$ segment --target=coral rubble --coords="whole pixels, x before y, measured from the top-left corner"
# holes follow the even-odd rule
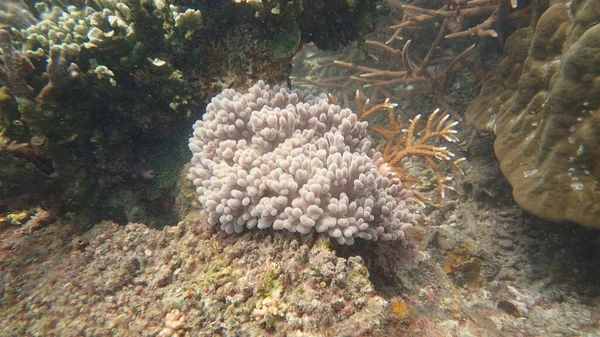
[[[216,231],[196,212],[175,226],[159,230],[133,223],[123,226],[110,222],[103,222],[88,232],[72,239],[72,245],[64,244],[67,225],[52,225],[34,233],[35,243],[17,228],[0,235],[0,264],[4,270],[0,300],[0,324],[8,335],[49,335],[72,336],[78,335],[205,336],[225,335],[230,336],[384,336],[383,327],[389,303],[374,291],[365,263],[360,256],[339,257],[330,249],[326,238],[314,235],[298,237],[285,232],[246,233],[237,239]],[[7,254],[13,248],[17,254]],[[23,263],[30,267],[23,270]]]

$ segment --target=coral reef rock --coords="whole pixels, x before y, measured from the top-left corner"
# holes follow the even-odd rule
[[[134,222],[123,227],[107,220],[80,236],[72,239],[72,245],[67,244],[66,224],[53,224],[32,234],[25,233],[18,227],[0,234],[0,265],[4,273],[0,283],[3,290],[0,299],[0,323],[4,336],[109,336],[384,336],[382,330],[389,304],[375,292],[369,280],[369,273],[361,257],[340,258],[329,247],[325,237],[314,235],[296,237],[284,231],[274,233],[265,231],[246,233],[235,239],[213,228],[197,212],[177,225],[158,230]]]

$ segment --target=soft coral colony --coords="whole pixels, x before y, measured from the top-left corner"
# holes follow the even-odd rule
[[[202,119],[196,122],[189,146],[193,153],[192,164],[188,177],[194,182],[202,205],[210,223],[229,233],[240,232],[247,228],[286,230],[305,234],[313,231],[326,233],[340,244],[352,245],[357,237],[367,240],[395,240],[403,238],[405,230],[417,224],[419,216],[412,192],[402,186],[400,176],[384,157],[393,155],[387,149],[383,154],[376,149],[368,135],[368,124],[352,111],[330,103],[325,95],[313,96],[308,91],[290,90],[282,86],[270,86],[260,80],[244,94],[229,89],[214,97]],[[444,118],[437,122],[436,130],[451,140],[456,139],[451,129],[455,125]],[[430,146],[432,157],[440,157],[444,153],[442,148]],[[414,121],[408,143],[414,141]],[[428,123],[427,134],[433,122],[432,118]]]

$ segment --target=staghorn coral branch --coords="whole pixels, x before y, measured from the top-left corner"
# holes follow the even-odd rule
[[[456,10],[447,10],[444,8],[437,10],[431,10],[409,5],[403,5],[402,8],[408,16],[410,21],[414,18],[423,21],[424,17],[427,16],[427,21],[436,17],[441,18],[454,18],[460,16],[472,16],[483,15],[492,13],[499,7],[499,3],[493,4],[487,2],[483,5],[467,3],[467,6],[471,5],[474,7],[468,8],[463,8],[458,11],[458,6]],[[392,29],[396,29],[403,25],[401,22],[400,24],[389,27]]]
[[[370,106],[370,102],[369,98],[362,106],[360,103],[360,91],[356,90],[355,103],[358,117],[363,120],[375,113],[382,110],[387,110],[395,108],[398,105],[394,103],[390,103],[388,98],[384,103],[378,104],[372,107]]]
[[[377,55],[376,62],[368,64],[352,64],[346,56],[338,55],[337,60],[331,61],[321,67],[333,66],[350,70],[346,76],[339,76],[334,79],[306,81],[294,78],[294,82],[302,82],[339,91],[345,105],[352,102],[352,94],[358,89],[363,91],[372,101],[382,101],[387,97],[410,96],[410,103],[431,97],[436,105],[442,108],[443,113],[449,113],[454,120],[463,120],[455,109],[446,99],[446,92],[457,73],[467,66],[473,66],[478,71],[474,74],[480,79],[485,76],[477,59],[472,57],[473,44],[458,54],[453,50],[447,50],[441,42],[459,30],[468,31],[469,27],[463,27],[461,23],[469,23],[472,16],[483,16],[499,13],[498,19],[508,19],[506,11],[496,11],[501,5],[501,0],[448,0],[440,3],[437,8],[429,9],[438,2],[428,3],[428,8],[422,8],[422,2],[418,1],[408,4],[395,0],[388,0],[392,13],[386,29],[393,29],[393,36],[386,41],[380,38],[385,31],[370,36],[364,43]],[[416,41],[425,41],[424,39],[414,40],[410,39],[414,32],[428,28],[431,43],[426,45],[415,45]]]
[[[494,38],[498,38],[498,33],[494,30],[490,28],[495,25],[498,21],[500,17],[500,8],[498,5],[494,10],[490,16],[482,23],[475,26],[464,31],[446,35],[445,37],[449,39],[452,38],[462,37],[466,37],[474,35],[479,36],[489,36]]]
[[[377,112],[386,109],[388,113],[387,119],[388,125],[384,127],[380,126],[370,126],[369,129],[384,138],[385,144],[382,151],[384,160],[390,165],[402,180],[414,186],[419,185],[419,179],[409,176],[406,170],[402,165],[402,161],[407,157],[416,156],[422,158],[432,170],[435,176],[441,198],[445,197],[446,191],[453,188],[446,183],[452,179],[442,174],[438,162],[446,164],[463,175],[463,171],[458,164],[464,160],[464,158],[455,159],[455,154],[443,146],[436,146],[428,143],[438,140],[443,140],[447,142],[454,142],[458,141],[455,128],[459,121],[449,121],[451,115],[447,114],[439,117],[440,109],[434,110],[427,119],[424,127],[417,132],[421,115],[415,116],[410,122],[407,129],[403,129],[401,123],[396,118],[393,110],[394,106],[387,101],[372,108],[368,99],[364,104],[360,104],[360,92],[356,92],[355,101],[359,118],[363,120]],[[419,198],[423,203],[433,205],[427,199]]]
[[[387,44],[379,42],[379,41],[368,40],[364,42],[367,45],[374,46],[382,49],[389,53],[398,56],[396,57],[401,57],[401,53],[397,50],[393,48],[388,46]]]
[[[379,69],[362,66],[354,65],[350,63],[336,60],[332,64],[347,68],[355,69],[360,71],[371,72],[385,72],[385,70],[381,70]]]
[[[447,27],[448,23],[448,19],[445,19],[442,24],[436,38],[430,47],[426,56],[420,66],[417,72],[417,74],[423,74],[427,69],[432,59],[434,51],[436,50],[440,43],[443,37]]]

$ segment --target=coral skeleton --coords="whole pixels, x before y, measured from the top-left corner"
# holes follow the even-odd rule
[[[416,224],[419,218],[411,192],[402,186],[399,177],[380,152],[375,150],[368,136],[368,123],[363,121],[352,111],[330,103],[325,95],[315,97],[307,91],[289,90],[282,86],[271,87],[260,80],[244,94],[229,89],[216,96],[208,106],[202,120],[196,122],[189,146],[193,153],[192,164],[188,177],[193,181],[209,222],[228,233],[241,232],[246,228],[270,228],[306,234],[313,231],[326,233],[340,244],[352,245],[357,237],[367,240],[396,240],[404,237],[403,230]]]

